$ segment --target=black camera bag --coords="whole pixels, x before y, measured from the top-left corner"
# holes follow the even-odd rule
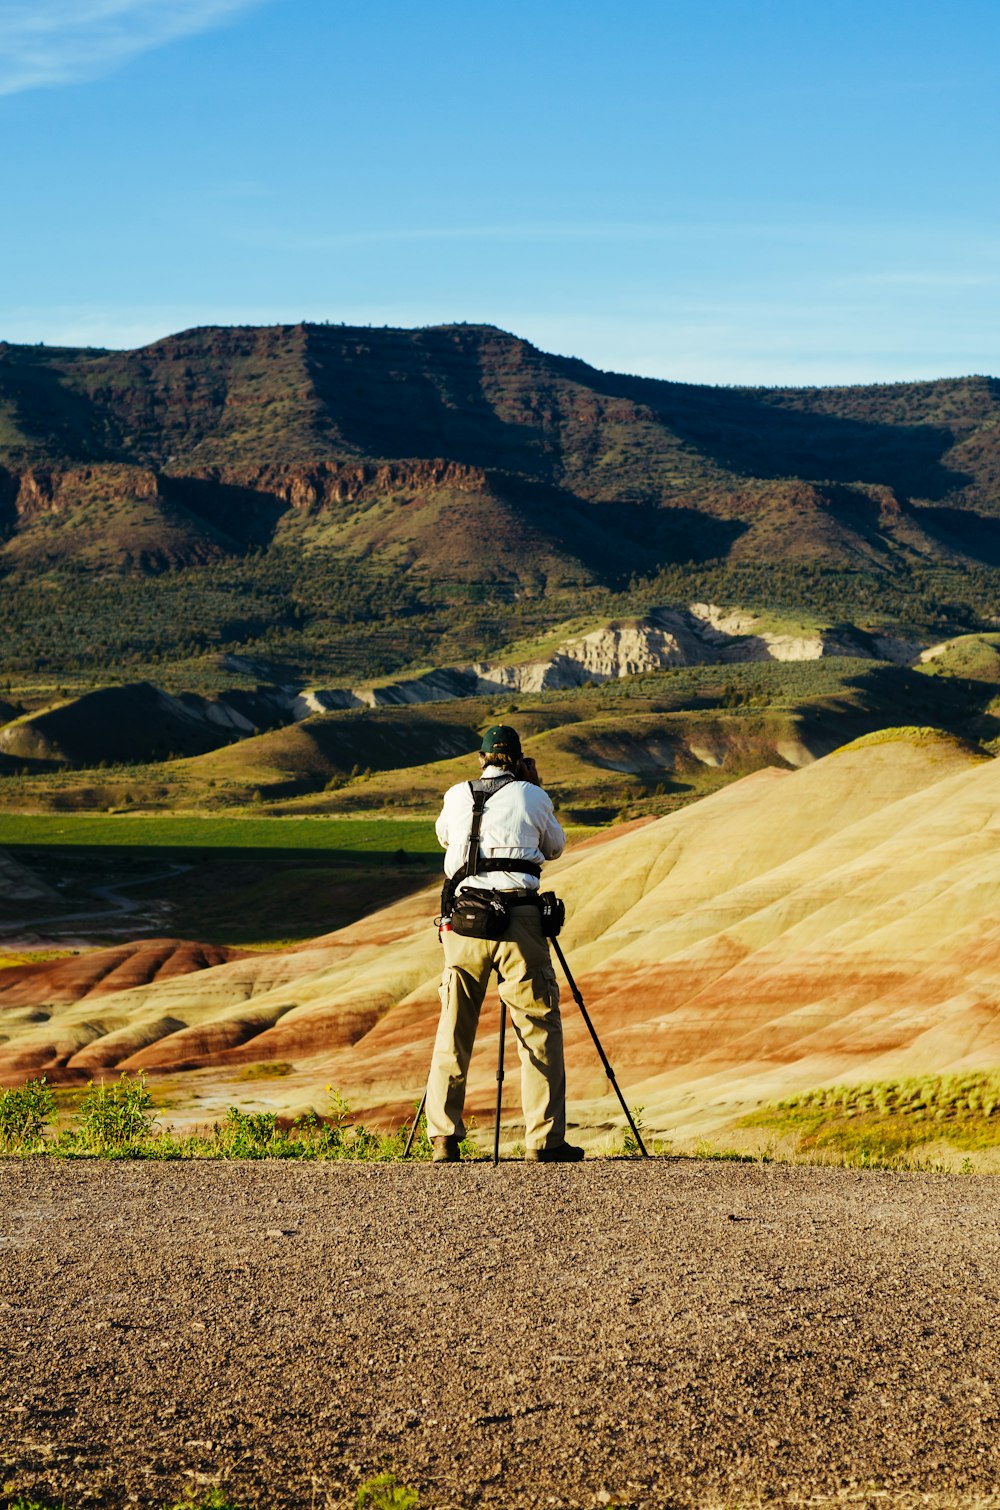
[[[565,920],[565,903],[553,892],[543,892],[538,895],[537,900],[540,915],[542,935],[546,938],[556,938],[561,930]]]
[[[466,888],[457,894],[452,907],[451,918],[451,930],[461,936],[480,939],[497,940],[503,937],[509,927],[509,911],[505,900],[494,891]]]

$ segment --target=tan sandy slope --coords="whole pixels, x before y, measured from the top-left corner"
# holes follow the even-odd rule
[[[826,1081],[1000,1064],[1000,762],[985,761],[950,739],[902,731],[860,742],[796,772],[767,768],[672,816],[578,846],[545,876],[567,900],[570,917],[562,941],[623,1086],[653,1125],[688,1137],[721,1126],[750,1103]],[[243,1065],[271,1059],[289,1061],[295,1072],[266,1086],[260,1102],[284,1111],[323,1104],[323,1087],[332,1082],[364,1111],[402,1116],[421,1091],[437,1015],[436,893],[429,890],[303,948],[218,962],[193,955],[190,973],[170,976],[162,942],[148,947],[160,973],[153,981],[111,989],[98,957],[0,973],[0,1076],[9,1083],[43,1069],[52,1079],[84,1078],[116,1069],[170,1071],[184,1092],[198,1092],[200,1116],[236,1100],[250,1105],[256,1087],[233,1085]],[[567,992],[565,1014],[573,1117],[592,1129],[610,1123],[616,1110],[581,1020]],[[495,1067],[496,999],[487,1006],[473,1071],[471,1105],[489,1120]],[[132,955],[127,976],[135,980],[142,956]]]

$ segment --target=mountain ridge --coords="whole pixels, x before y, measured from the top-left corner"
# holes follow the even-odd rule
[[[37,463],[128,463],[162,470],[256,464],[273,459],[277,439],[281,465],[314,464],[322,459],[446,460],[514,472],[555,483],[585,483],[589,496],[599,497],[607,477],[615,480],[616,498],[627,483],[627,455],[593,455],[595,439],[615,439],[615,428],[659,426],[655,460],[681,462],[680,475],[657,466],[641,496],[654,487],[669,497],[692,486],[691,463],[703,481],[709,471],[776,480],[793,476],[828,482],[867,481],[930,500],[964,487],[973,475],[938,467],[942,457],[1000,414],[1000,381],[978,376],[902,384],[820,388],[725,388],[604,372],[574,358],[551,356],[518,337],[489,326],[442,326],[411,330],[300,325],[271,327],[200,327],[127,352],[0,345],[0,459],[19,468]],[[887,428],[910,432],[911,462],[900,471],[900,457],[881,455]],[[990,482],[1000,478],[1000,457],[991,455]]]
[[[0,574],[16,587],[69,570],[75,581],[170,578],[186,571],[219,593],[213,570],[226,567],[233,612],[219,610],[215,644],[244,650],[277,622],[267,576],[282,575],[285,604],[322,572],[319,598],[277,617],[283,643],[360,585],[359,601],[319,631],[326,644],[382,617],[389,602],[406,603],[397,626],[412,635],[400,659],[373,645],[363,664],[377,675],[425,656],[444,623],[456,625],[457,655],[479,661],[491,648],[471,631],[478,604],[534,604],[533,628],[566,619],[580,603],[655,581],[673,568],[845,573],[871,584],[861,598],[872,601],[903,571],[968,573],[1000,567],[1000,382],[991,376],[838,388],[723,388],[603,372],[489,326],[455,325],[409,330],[301,325],[270,327],[199,327],[127,352],[0,345]],[[694,581],[687,598],[718,590]],[[88,614],[113,614],[91,599]]]

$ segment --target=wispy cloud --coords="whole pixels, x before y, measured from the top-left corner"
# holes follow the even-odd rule
[[[385,224],[344,228],[309,227],[308,216],[289,214],[277,225],[273,216],[229,226],[232,235],[248,245],[286,253],[317,255],[357,248],[428,243],[522,243],[534,246],[551,243],[618,243],[628,246],[660,244],[695,249],[702,258],[706,246],[715,259],[747,246],[768,255],[809,256],[835,246],[840,262],[849,261],[851,270],[830,281],[923,286],[970,286],[996,282],[1000,243],[995,236],[985,235],[963,223],[935,232],[920,229],[920,256],[939,259],[937,264],[867,269],[872,258],[884,262],[886,249],[907,234],[917,234],[897,222],[868,220],[850,224],[814,219],[750,219],[740,216],[665,220],[659,222],[610,219],[449,224]]]
[[[169,42],[210,29],[262,4],[265,0],[0,0],[0,96],[35,88],[89,81],[104,75],[134,57]]]
[[[332,231],[285,230],[269,224],[250,233],[256,242],[277,250],[316,253],[373,245],[436,242],[610,242],[636,243],[645,242],[691,243],[715,237],[812,242],[829,239],[830,231],[825,227],[790,223],[786,225],[722,221],[677,221],[658,223],[604,220],[594,221],[539,222],[453,225],[396,225]]]

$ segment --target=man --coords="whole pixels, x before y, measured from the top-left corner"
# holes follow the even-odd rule
[[[510,907],[506,931],[501,939],[470,938],[442,929],[445,962],[440,991],[441,1013],[427,1089],[427,1123],[435,1163],[459,1161],[467,1074],[482,1005],[492,971],[498,972],[500,998],[511,1014],[521,1065],[521,1095],[526,1128],[526,1161],[548,1163],[577,1162],[584,1151],[565,1142],[565,1075],[558,987],[537,903],[541,863],[561,855],[566,840],[531,758],[524,759],[516,730],[499,724],[486,731],[479,754],[481,777],[475,785],[489,793],[482,815],[479,845],[480,872],[459,882],[457,889],[497,890]],[[468,782],[449,788],[435,830],[445,852],[445,875],[453,878],[465,867],[473,821],[473,795]]]

